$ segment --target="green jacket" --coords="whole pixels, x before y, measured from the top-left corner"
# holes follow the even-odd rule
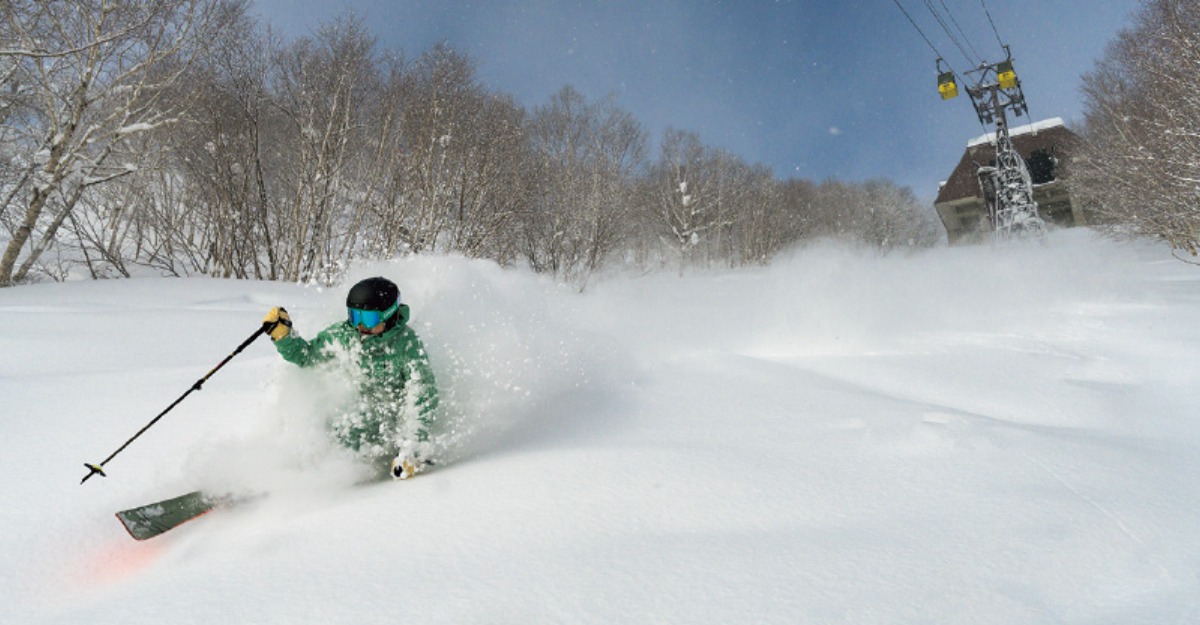
[[[355,405],[330,420],[330,428],[340,443],[365,457],[389,459],[401,451],[411,452],[421,443],[427,443],[438,401],[436,382],[422,342],[409,324],[409,306],[401,304],[397,313],[399,318],[395,326],[378,336],[363,336],[346,322],[330,325],[309,342],[293,331],[275,343],[278,352],[288,361],[303,367],[329,362],[340,356],[357,365],[357,371],[351,372],[358,388],[358,399]]]

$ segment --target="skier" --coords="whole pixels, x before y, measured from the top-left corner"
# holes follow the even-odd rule
[[[429,432],[438,402],[436,383],[423,344],[408,323],[410,316],[409,306],[402,303],[398,286],[382,276],[359,281],[347,294],[348,319],[325,328],[309,342],[294,332],[289,314],[283,307],[273,307],[263,320],[277,350],[284,359],[303,368],[331,361],[341,352],[357,365],[358,401],[354,410],[333,421],[332,430],[339,442],[368,460],[385,464],[391,457],[391,476],[396,479],[406,479],[423,470],[430,463]]]

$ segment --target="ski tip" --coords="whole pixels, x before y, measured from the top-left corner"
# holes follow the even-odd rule
[[[84,463],[84,466],[89,469],[90,472],[81,480],[81,485],[94,475],[98,474],[102,477],[108,477],[99,464]]]

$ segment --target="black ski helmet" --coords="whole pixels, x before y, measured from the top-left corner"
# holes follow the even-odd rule
[[[361,281],[354,285],[348,293],[346,301],[346,308],[373,311],[386,311],[397,305],[400,301],[400,292],[398,286],[388,279],[381,277],[372,277]],[[395,325],[399,315],[394,312],[385,320],[388,330]]]

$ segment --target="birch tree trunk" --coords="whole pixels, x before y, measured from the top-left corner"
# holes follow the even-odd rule
[[[0,39],[7,44],[0,54],[7,62],[5,92],[20,94],[9,98],[7,106],[18,109],[20,121],[9,141],[26,155],[26,174],[13,181],[0,215],[10,237],[0,258],[0,288],[24,281],[41,254],[54,243],[55,236],[88,187],[99,186],[137,169],[137,155],[123,150],[126,139],[175,121],[185,101],[165,101],[161,96],[185,69],[191,57],[205,41],[223,11],[239,7],[219,0],[180,0],[173,2],[140,2],[132,0],[77,0],[57,2],[10,0],[0,5]]]

